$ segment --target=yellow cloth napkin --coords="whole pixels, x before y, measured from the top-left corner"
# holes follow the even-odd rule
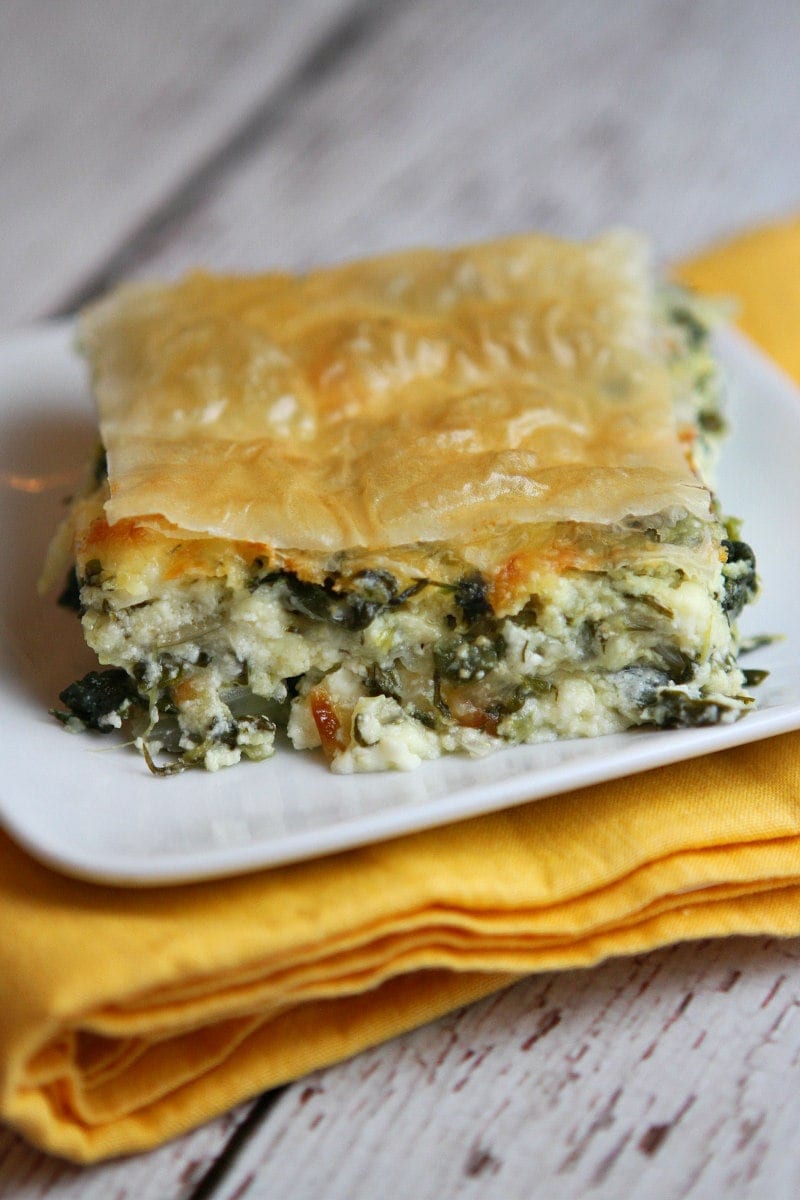
[[[608,956],[634,953],[679,940],[738,933],[800,934],[800,735],[790,735],[433,831],[311,862],[225,881],[146,891],[102,887],[60,877],[0,836],[0,1115],[44,1148],[83,1162],[148,1148],[225,1110],[239,1100],[390,1037],[535,970],[588,965]],[[745,327],[800,379],[800,221],[756,233],[710,253],[684,269],[682,275],[703,289],[738,295]]]

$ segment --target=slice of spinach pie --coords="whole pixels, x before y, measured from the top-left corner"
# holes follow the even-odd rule
[[[70,595],[80,610],[85,636],[104,667],[62,692],[64,723],[104,730],[126,726],[154,769],[216,768],[271,755],[278,727],[297,749],[320,747],[339,772],[411,767],[448,751],[484,754],[504,744],[602,734],[635,726],[675,727],[735,720],[751,703],[737,660],[736,617],[757,591],[753,554],[722,520],[708,477],[724,425],[706,312],[687,295],[655,286],[642,240],[618,231],[581,245],[535,234],[460,249],[410,251],[297,276],[219,277],[197,272],[171,285],[125,285],[84,313],[78,331],[99,406],[102,455],[55,541],[48,574],[64,552],[75,562]]]

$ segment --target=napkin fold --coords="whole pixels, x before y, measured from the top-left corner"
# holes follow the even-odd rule
[[[41,866],[0,833],[0,1115],[42,1148],[82,1162],[148,1149],[255,1094],[397,1034],[535,971],[589,965],[609,956],[638,953],[675,941],[732,934],[800,934],[800,735],[792,734],[442,828],[318,860],[222,881],[147,890],[112,888],[69,879]],[[677,274],[701,290],[738,296],[743,327],[800,379],[800,219],[748,234],[680,268]]]

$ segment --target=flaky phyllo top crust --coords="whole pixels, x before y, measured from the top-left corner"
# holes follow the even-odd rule
[[[692,472],[677,437],[667,367],[657,347],[652,283],[644,246],[630,234],[614,233],[582,246],[539,235],[448,251],[417,250],[297,276],[217,277],[197,272],[170,286],[129,285],[87,311],[79,340],[90,362],[109,468],[108,524],[128,519],[166,531],[328,554],[359,547],[379,549],[428,542],[468,543],[522,524],[571,521],[613,526],[632,517],[668,512],[708,516],[709,494]]]

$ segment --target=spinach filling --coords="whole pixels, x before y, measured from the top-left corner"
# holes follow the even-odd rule
[[[451,582],[420,578],[403,583],[387,569],[365,569],[348,576],[333,571],[320,583],[303,580],[289,571],[266,571],[262,560],[255,560],[249,590],[269,587],[286,612],[359,634],[378,617],[404,607],[425,589],[434,588],[441,599],[434,607],[443,632],[428,648],[430,674],[411,672],[399,659],[363,665],[363,694],[390,697],[411,717],[432,730],[465,723],[497,737],[500,721],[520,712],[528,703],[558,699],[558,685],[545,675],[528,674],[511,679],[503,668],[512,628],[533,629],[541,620],[541,599],[534,595],[520,612],[498,619],[490,602],[488,581],[474,570]],[[182,710],[172,691],[211,663],[209,652],[196,646],[185,660],[179,653],[162,652],[156,661],[139,663],[129,672],[119,667],[89,674],[60,693],[67,711],[54,713],[66,724],[78,720],[83,727],[105,733],[139,713],[145,749],[149,738],[180,760],[173,767],[157,767],[146,751],[147,764],[158,774],[168,774],[184,765],[203,765],[205,753],[214,746],[240,749],[250,758],[265,754],[246,749],[275,728],[272,708],[269,702],[248,690],[248,662],[242,662],[240,675],[220,696],[233,707],[228,721],[216,720],[207,730],[181,733],[178,722]],[[617,672],[623,712],[635,707],[651,724],[672,728],[715,723],[735,707],[721,700],[690,697],[681,687],[693,681],[697,664],[681,649],[667,641],[651,647],[647,659]],[[733,536],[722,543],[725,551],[723,609],[732,621],[756,593],[755,559],[750,547]],[[581,660],[597,662],[599,672],[607,636],[600,622],[585,617],[575,634]],[[101,587],[104,577],[102,564],[94,559],[86,565],[82,582],[73,571],[59,601],[82,611],[80,586]],[[673,612],[650,595],[623,593],[624,598],[650,610],[650,619],[672,622]],[[689,517],[679,529],[647,530],[656,540],[694,541],[698,533]],[[300,678],[288,681],[290,698],[296,694]],[[652,630],[653,625],[643,618],[639,629]]]
[[[679,392],[685,399],[690,397],[700,440],[707,448],[717,442],[728,428],[721,407],[722,379],[713,355],[711,336],[718,319],[717,314],[688,290],[672,286],[665,289],[663,296],[663,316],[666,323],[679,336],[668,354]]]
[[[746,605],[754,600],[758,589],[755,554],[747,543],[737,540],[724,539],[722,545],[727,555],[727,560],[723,567],[724,587],[722,607],[732,621],[739,616]]]
[[[366,694],[373,697],[383,695],[393,699],[399,703],[402,703],[402,694],[401,683],[395,666],[384,668],[374,662],[367,669],[365,685]]]
[[[68,573],[64,586],[57,599],[57,605],[82,615],[85,609],[81,601],[80,593],[81,585],[74,565]]]
[[[351,581],[355,586],[349,591],[341,590],[339,579],[334,575],[328,576],[322,585],[302,580],[288,572],[272,572],[254,579],[251,585],[252,590],[266,584],[280,585],[282,590],[281,599],[285,608],[314,621],[326,621],[355,632],[366,629],[379,614],[401,606],[429,585],[428,579],[420,579],[401,590],[397,580],[389,571],[365,569],[353,576]]]
[[[496,668],[505,654],[506,642],[498,630],[487,625],[486,629],[469,636],[465,635],[445,639],[437,644],[434,649],[434,664],[439,675],[450,682],[459,683],[479,681]]]
[[[701,727],[719,724],[725,714],[735,711],[736,706],[728,704],[716,699],[689,696],[678,690],[664,689],[659,692],[653,708],[653,718],[652,723],[661,728],[670,729]]]
[[[708,327],[697,315],[688,304],[679,303],[672,306],[668,312],[668,318],[672,324],[678,326],[684,335],[686,347],[689,351],[696,351],[705,347],[709,340],[710,332]]]
[[[109,668],[101,672],[92,671],[62,691],[59,696],[67,711],[52,710],[54,715],[65,723],[76,717],[86,728],[107,734],[115,727],[114,716],[122,718],[134,704],[143,704],[134,680],[123,668]]]
[[[455,587],[454,599],[468,626],[473,626],[478,622],[494,615],[491,604],[488,599],[488,590],[487,583],[477,571],[462,578]]]

